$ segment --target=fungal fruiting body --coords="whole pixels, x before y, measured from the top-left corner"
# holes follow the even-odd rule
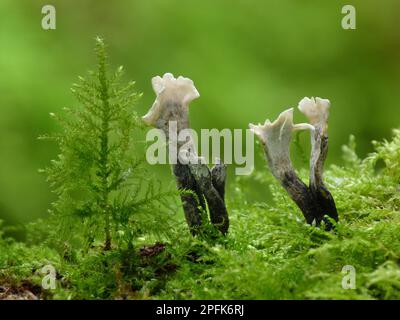
[[[323,166],[327,153],[327,123],[329,107],[329,101],[317,98],[317,100],[305,98],[299,103],[299,108],[308,118],[311,123],[293,124],[293,107],[281,113],[275,121],[266,120],[263,125],[248,124],[250,128],[259,139],[263,145],[269,167],[272,173],[285,189],[289,195],[301,210],[306,220],[310,224],[314,222],[319,225],[323,219],[330,229],[331,223],[323,217],[328,216],[337,221],[338,219],[336,208],[332,196],[323,183]],[[298,130],[311,130],[312,147],[310,165],[310,186],[308,186],[299,178],[294,169],[290,157],[290,144],[292,137],[292,132]]]
[[[189,134],[185,142],[177,139],[177,137],[182,130],[189,129],[189,104],[200,96],[192,80],[182,77],[175,78],[172,74],[166,73],[162,78],[158,76],[152,79],[152,85],[156,95],[156,99],[148,113],[143,117],[143,121],[147,124],[155,127],[163,131],[167,139],[170,146],[176,145],[177,163],[173,164],[173,172],[177,181],[178,189],[181,190],[181,198],[186,220],[193,235],[198,234],[205,221],[203,212],[209,211],[210,215],[210,219],[214,226],[223,234],[227,233],[229,226],[228,212],[225,205],[224,196],[224,190],[226,175],[226,166],[221,163],[217,163],[214,168],[210,170],[208,166],[201,161],[194,152],[193,142]],[[197,158],[198,161],[183,162],[179,155],[182,152],[189,152],[191,158]],[[176,125],[177,135],[171,136],[169,133],[169,128],[171,124]]]
[[[327,157],[328,149],[328,122],[330,105],[330,101],[326,99],[322,99],[317,97],[318,98],[305,98],[300,101],[298,107],[301,112],[307,117],[311,125],[316,129],[311,132],[311,144],[310,175],[310,189],[316,202],[318,205],[318,212],[317,221],[323,219],[324,214],[338,221],[338,215],[335,203],[333,197],[323,182],[323,169],[325,161]]]

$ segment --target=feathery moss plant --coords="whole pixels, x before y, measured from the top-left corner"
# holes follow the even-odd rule
[[[87,247],[95,246],[100,234],[104,241],[104,249],[110,251],[113,239],[124,240],[128,246],[132,246],[132,242],[143,226],[142,222],[159,226],[143,216],[153,216],[152,220],[160,219],[163,223],[167,220],[154,212],[166,212],[161,207],[166,207],[163,202],[168,193],[159,193],[152,181],[145,186],[140,159],[134,159],[134,138],[137,130],[142,126],[133,107],[140,96],[134,90],[134,82],[122,84],[123,67],[119,67],[112,76],[107,73],[107,59],[104,41],[97,37],[95,50],[98,59],[97,70],[89,73],[88,78],[80,77],[79,82],[73,86],[72,91],[82,107],[65,109],[66,116],[51,114],[62,125],[62,132],[54,135],[42,137],[56,140],[60,149],[60,154],[45,171],[47,178],[58,198],[53,205],[53,212],[60,221],[59,226],[63,228],[65,239],[72,242],[80,237],[78,223],[82,222]],[[61,236],[57,231],[57,237]]]

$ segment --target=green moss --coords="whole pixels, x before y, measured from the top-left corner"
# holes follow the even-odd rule
[[[341,219],[335,232],[328,232],[306,225],[303,221],[301,214],[281,189],[268,174],[258,173],[254,178],[270,186],[274,197],[273,203],[250,204],[243,205],[243,195],[238,195],[238,200],[230,203],[232,215],[232,226],[226,245],[210,248],[217,253],[214,264],[208,267],[199,275],[192,274],[189,266],[180,269],[175,277],[168,283],[162,298],[229,299],[397,299],[399,294],[399,278],[400,244],[399,238],[400,226],[399,176],[400,168],[400,131],[395,130],[393,140],[389,142],[375,143],[376,152],[370,155],[363,161],[356,156],[354,136],[350,140],[350,145],[343,147],[346,163],[344,167],[332,166],[326,174],[326,180],[335,197]],[[344,290],[341,285],[343,276],[341,272],[344,265],[353,265],[356,271],[356,290]],[[238,181],[241,190],[245,190],[245,184],[250,182]],[[385,164],[377,170],[376,165],[379,159]]]
[[[342,167],[332,166],[326,174],[326,180],[335,198],[340,215],[340,221],[335,231],[327,232],[304,223],[300,212],[267,172],[259,172],[253,177],[237,180],[230,193],[231,230],[227,238],[211,243],[190,236],[182,219],[171,228],[160,238],[167,244],[166,249],[145,261],[140,256],[137,249],[116,249],[106,253],[94,249],[85,254],[77,253],[73,259],[65,252],[54,251],[45,246],[31,246],[4,239],[0,240],[0,276],[17,282],[27,278],[39,278],[33,271],[48,263],[55,265],[60,274],[59,288],[49,298],[82,298],[87,299],[110,298],[223,299],[398,299],[400,295],[400,211],[399,183],[400,159],[400,131],[396,130],[392,142],[375,143],[376,152],[361,160],[356,156],[354,137],[344,149],[346,165]],[[250,204],[245,202],[246,194],[242,192],[253,178],[264,182],[266,188],[270,187],[274,198],[272,202]],[[353,265],[356,271],[356,290],[344,290],[341,285],[343,276],[341,271],[344,265]],[[155,238],[144,231],[144,237],[136,239],[138,248]],[[382,160],[384,165],[377,169],[378,160]]]

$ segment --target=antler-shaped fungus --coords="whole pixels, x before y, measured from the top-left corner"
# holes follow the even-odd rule
[[[314,220],[318,226],[326,215],[337,221],[338,217],[335,205],[332,197],[322,181],[323,177],[323,164],[326,158],[327,152],[327,129],[328,107],[325,106],[327,100],[317,100],[322,103],[313,105],[307,100],[304,99],[300,102],[299,109],[308,116],[311,124],[293,124],[293,108],[287,110],[281,113],[276,121],[272,123],[268,120],[262,125],[249,124],[250,128],[260,140],[263,145],[270,169],[272,173],[285,189],[293,200],[301,210],[307,222],[311,224]],[[309,187],[299,178],[294,169],[290,157],[290,144],[293,131],[309,129],[311,131],[312,143],[310,182]],[[328,229],[332,227],[328,220],[326,221]]]
[[[147,114],[143,118],[144,122],[149,125],[156,127],[164,132],[168,140],[170,147],[177,146],[177,150],[173,150],[176,154],[177,163],[173,165],[173,172],[176,177],[178,189],[190,192],[182,192],[181,197],[185,214],[186,220],[193,235],[198,233],[203,223],[202,218],[202,210],[206,211],[207,205],[210,213],[210,220],[222,234],[227,233],[229,226],[229,220],[224,198],[224,192],[226,176],[226,166],[219,162],[210,170],[207,165],[203,163],[195,153],[194,145],[191,136],[187,137],[186,141],[179,141],[178,137],[180,132],[185,129],[189,129],[189,103],[200,96],[192,80],[182,77],[175,79],[172,74],[166,73],[162,78],[158,76],[152,79],[152,86],[157,96],[153,105]],[[179,155],[183,151],[189,153],[190,163],[184,163]],[[177,134],[171,135],[169,129],[172,122],[176,123]]]
[[[314,98],[308,98],[306,97],[299,102],[298,108],[309,120],[310,124],[316,129],[311,132],[311,147],[312,145],[310,164],[310,189],[318,206],[316,216],[317,222],[321,221],[325,215],[326,215],[338,222],[338,215],[335,203],[333,198],[323,181],[323,168],[328,152],[328,123],[330,103],[329,99]]]

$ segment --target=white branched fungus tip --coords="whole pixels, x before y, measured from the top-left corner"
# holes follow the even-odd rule
[[[306,97],[299,102],[298,109],[307,117],[309,121],[312,125],[320,127],[324,132],[327,128],[327,124],[329,115],[330,103],[329,99],[323,99],[318,97],[314,98],[314,97],[310,98]]]
[[[259,124],[257,125],[249,123],[249,128],[262,142],[267,143],[267,136],[274,136],[281,140],[283,135],[291,134],[292,131],[303,130],[314,130],[314,127],[312,125],[305,123],[297,124],[293,124],[293,108],[289,108],[281,113],[275,121],[271,123],[271,122],[268,118],[263,125]]]
[[[163,77],[157,76],[152,78],[152,85],[153,89],[156,94],[156,99],[148,113],[142,118],[145,123],[149,125],[154,125],[158,119],[165,104],[171,102],[187,107],[190,102],[200,97],[200,95],[191,79],[180,76],[176,78],[170,73],[165,73]]]

